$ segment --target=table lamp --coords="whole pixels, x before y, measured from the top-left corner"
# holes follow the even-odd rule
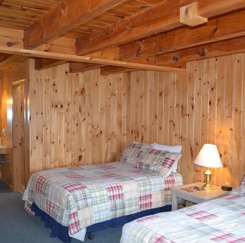
[[[210,144],[204,144],[202,148],[194,161],[195,164],[201,166],[207,167],[208,168],[206,172],[204,173],[205,175],[205,182],[204,189],[211,189],[212,187],[210,184],[211,177],[212,173],[209,169],[210,167],[213,168],[218,168],[223,167],[216,145]]]

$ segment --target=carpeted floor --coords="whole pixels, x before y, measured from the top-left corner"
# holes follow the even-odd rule
[[[0,239],[0,243],[18,243],[16,242],[25,243],[62,243],[58,238],[50,238],[50,229],[45,228],[44,224],[39,217],[31,216],[26,213],[24,209],[24,203],[21,199],[22,195],[19,193],[14,192],[10,192],[9,193],[9,189],[1,187],[2,185],[0,181]],[[108,229],[94,233],[94,239],[90,240],[86,238],[85,243],[119,243],[121,234],[121,228],[108,228]],[[72,239],[71,243],[76,243],[81,242],[77,240]],[[7,192],[3,190],[8,190]]]
[[[0,193],[6,192],[10,192],[11,191],[8,187],[4,182],[0,180]]]

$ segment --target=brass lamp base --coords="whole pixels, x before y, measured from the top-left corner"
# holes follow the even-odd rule
[[[203,188],[206,190],[210,190],[213,189],[212,185],[208,184],[205,184]]]
[[[211,190],[213,188],[210,183],[211,179],[212,172],[209,170],[209,167],[205,173],[204,172],[205,176],[205,182],[204,189],[207,190]]]

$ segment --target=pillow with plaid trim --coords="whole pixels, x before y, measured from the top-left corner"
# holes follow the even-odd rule
[[[149,144],[141,143],[137,142],[133,142],[129,144],[128,145],[124,150],[123,149],[122,155],[120,159],[120,162],[126,163],[131,165],[135,167],[138,160],[139,159],[143,156],[145,150],[147,149],[151,149],[153,147]]]
[[[155,143],[153,143],[152,146],[153,150],[154,149],[170,152],[181,153],[182,147],[181,145],[173,145],[175,146],[170,145],[166,145]],[[173,170],[173,172],[176,172],[177,171],[178,163],[179,162],[175,163]]]
[[[154,172],[158,172],[164,177],[168,177],[166,176],[170,175],[181,156],[181,154],[177,153],[170,152],[153,149],[147,148],[144,152],[143,156],[137,160],[136,167],[135,165],[136,168],[147,169]]]

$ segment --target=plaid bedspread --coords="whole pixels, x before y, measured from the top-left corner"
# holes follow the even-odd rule
[[[238,243],[245,242],[245,196],[233,193],[221,198],[199,204],[186,208],[170,212],[157,214],[139,219],[124,225],[120,243],[187,243],[191,242],[194,243],[198,242],[203,243],[213,242],[226,243]]]
[[[23,196],[23,200],[27,201],[29,206],[34,202],[38,207],[49,215],[62,225],[68,226],[70,236],[93,224],[119,217],[125,215],[129,215],[141,211],[166,205],[171,204],[171,196],[170,187],[182,184],[182,176],[178,173],[174,173],[164,179],[160,174],[135,168],[122,162],[115,162],[113,163],[61,168],[43,171],[33,174],[30,179],[27,187]]]

